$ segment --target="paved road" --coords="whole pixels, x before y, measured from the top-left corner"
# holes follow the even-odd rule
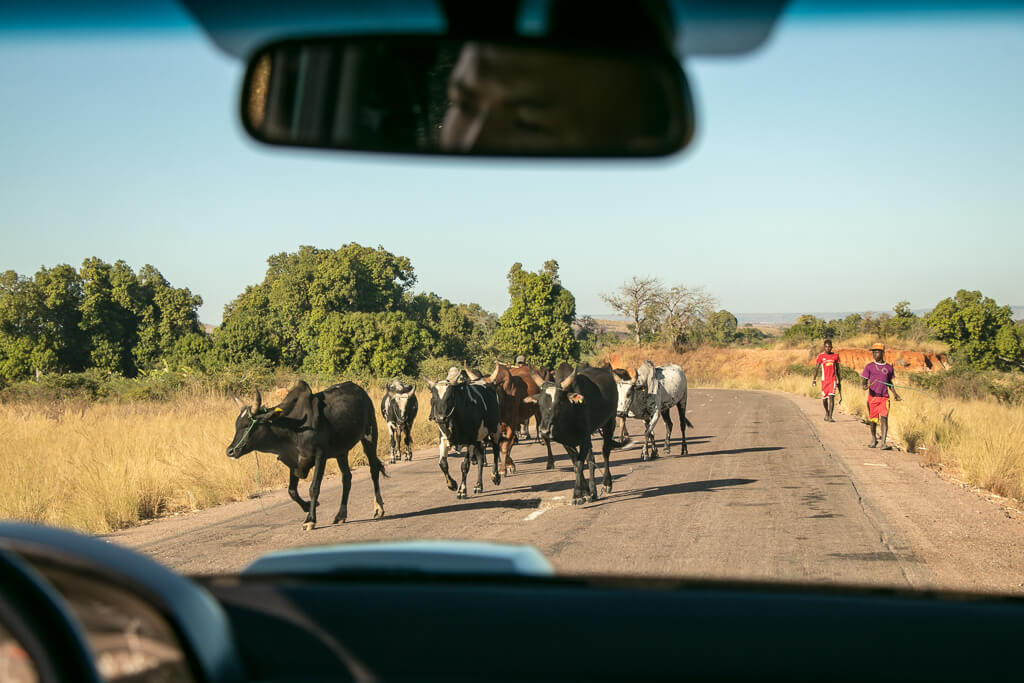
[[[672,456],[641,463],[637,447],[612,452],[613,492],[592,504],[575,508],[568,504],[572,485],[568,457],[556,455],[556,470],[546,471],[543,448],[528,441],[512,450],[519,471],[495,488],[485,475],[485,492],[460,501],[446,489],[436,463],[436,448],[419,450],[413,462],[393,466],[383,484],[386,518],[372,521],[372,490],[365,467],[355,473],[347,524],[302,532],[303,513],[283,491],[189,515],[159,521],[110,536],[112,540],[137,549],[184,573],[235,572],[265,552],[288,547],[371,540],[464,539],[532,544],[544,553],[560,572],[757,579],[970,589],[1018,593],[1024,580],[1024,521],[1012,519],[998,506],[921,468],[915,455],[870,451],[861,446],[868,430],[846,415],[835,424],[821,423],[819,402],[771,392],[692,390],[690,400],[689,456],[680,456],[677,442]],[[321,496],[321,525],[333,518],[340,498],[340,479],[325,480]]]

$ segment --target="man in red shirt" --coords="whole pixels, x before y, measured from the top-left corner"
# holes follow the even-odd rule
[[[836,391],[840,388],[839,367],[839,355],[833,352],[833,344],[831,339],[824,339],[824,352],[817,356],[814,376],[811,381],[813,387],[819,378],[821,379],[821,388],[823,404],[825,411],[824,422],[834,422],[833,415]]]

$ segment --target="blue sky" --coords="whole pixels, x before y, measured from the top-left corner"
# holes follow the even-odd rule
[[[226,302],[263,277],[267,255],[307,244],[333,248],[352,240],[411,257],[419,288],[459,301],[474,301],[500,314],[507,304],[505,273],[516,260],[533,269],[554,257],[581,313],[606,312],[599,297],[635,274],[706,288],[733,312],[886,310],[901,298],[922,309],[962,288],[979,289],[1003,304],[1024,304],[1020,260],[1024,250],[1024,67],[1024,16],[1002,13],[902,19],[894,25],[863,17],[834,24],[818,19],[784,19],[765,48],[747,57],[693,59],[686,65],[699,107],[698,138],[689,150],[669,160],[589,163],[471,162],[270,149],[247,139],[236,118],[242,64],[220,53],[194,28],[102,35],[0,34],[0,239],[0,268],[30,274],[42,265],[79,264],[88,256],[157,266],[175,286],[186,286],[205,299],[200,318],[216,325]]]

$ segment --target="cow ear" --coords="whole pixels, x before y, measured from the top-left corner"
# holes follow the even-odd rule
[[[580,404],[584,403],[584,398],[582,394],[576,393],[575,392],[568,394],[569,401],[574,404]]]
[[[536,395],[526,396],[523,400],[524,403],[537,403],[537,398],[535,397],[539,395],[540,394]]]

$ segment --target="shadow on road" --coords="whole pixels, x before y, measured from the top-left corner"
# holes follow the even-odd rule
[[[668,495],[706,491],[714,491],[721,488],[744,485],[754,483],[759,480],[740,478],[731,478],[729,479],[721,479],[679,483],[647,488],[630,490],[619,492],[614,492],[598,502],[587,505],[584,508],[593,508],[639,498],[647,498]]]
[[[538,509],[541,503],[541,498],[534,498],[507,500],[494,499],[480,499],[475,500],[470,499],[464,502],[402,513],[385,515],[384,520],[404,519],[429,515],[499,508],[510,509]],[[375,523],[376,519],[346,521],[346,525],[364,523]]]
[[[767,452],[783,450],[783,447],[773,446],[771,447],[757,447],[734,449],[705,452],[689,453],[688,456],[692,457],[699,456],[722,455],[727,455],[748,453],[761,452]]]

